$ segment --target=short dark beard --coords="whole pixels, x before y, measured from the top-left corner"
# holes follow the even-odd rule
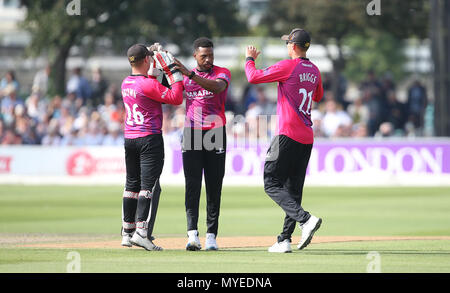
[[[212,65],[210,69],[206,69],[202,68],[199,64],[197,67],[197,70],[200,72],[209,72],[213,69],[214,65]]]

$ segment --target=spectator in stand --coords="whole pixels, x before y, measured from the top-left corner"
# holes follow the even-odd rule
[[[258,102],[255,102],[248,105],[248,108],[245,114],[246,125],[248,126],[249,134],[249,138],[254,139],[258,138],[258,118],[262,113],[262,108],[256,103]]]
[[[339,127],[348,128],[352,126],[352,121],[349,115],[339,107],[342,107],[336,103],[336,101],[331,99],[326,102],[326,111],[322,121],[322,128],[324,132],[327,137],[333,137],[337,134],[342,134],[347,132],[341,129],[336,133]]]
[[[60,118],[59,120],[58,118],[59,126],[59,134],[62,136],[64,136],[71,132],[71,131],[73,127],[75,118],[70,113],[67,108],[63,107],[62,108],[62,114]]]
[[[122,124],[124,123],[125,115],[125,111],[124,103],[120,100],[116,100],[115,106],[116,104],[116,110],[112,115],[111,120],[114,121],[118,122]]]
[[[338,79],[338,83],[335,96],[333,92],[333,99],[342,106],[344,110],[346,110],[348,105],[349,105],[349,102],[345,100],[345,96],[347,91],[347,81],[345,77],[341,74],[340,74]],[[334,91],[333,84],[332,73],[324,73],[323,76],[323,84],[324,92],[328,92],[330,93]]]
[[[119,103],[123,105],[122,98],[121,88],[115,83],[111,83],[108,87],[106,91],[107,92],[111,93],[114,97],[114,103]]]
[[[322,76],[322,80],[324,92],[326,92],[330,91],[332,87],[332,83],[330,75],[330,73],[323,73]]]
[[[350,104],[345,98],[347,90],[348,84],[347,79],[343,76],[345,75],[340,74],[339,77],[339,82],[338,86],[337,93],[336,101],[342,105],[343,106],[343,110],[346,110],[349,104]]]
[[[14,110],[15,118],[14,117],[15,125],[15,133],[21,137],[23,144],[38,144],[39,142],[35,132],[35,124],[33,120],[27,115],[25,106],[22,104],[17,104]]]
[[[382,120],[381,116],[382,108],[381,104],[379,101],[377,92],[379,91],[375,88],[365,88],[362,93],[362,99],[363,103],[368,109],[369,115],[367,123],[368,130],[369,136],[373,136],[377,130]]]
[[[93,111],[91,115],[91,119],[90,120],[87,128],[87,132],[84,137],[83,144],[86,145],[101,145],[103,140],[102,127],[103,127],[100,115],[97,111]]]
[[[225,100],[225,111],[230,111],[235,112],[238,110],[237,107],[235,100],[233,96],[232,85],[230,84],[227,92],[227,96]]]
[[[17,94],[19,93],[19,89],[20,85],[15,76],[15,72],[11,70],[9,70],[6,74],[4,78],[0,81],[0,97],[3,96],[8,96],[10,92],[14,92]]]
[[[185,110],[184,106],[178,106],[176,107],[171,107],[171,109],[174,109],[172,114],[167,113],[167,128],[164,128],[164,120],[163,122],[163,133],[165,136],[165,141],[170,144],[176,146],[182,145],[181,144],[184,129],[185,117]],[[165,105],[168,106],[170,105]],[[164,115],[163,118],[164,119]]]
[[[62,99],[59,95],[55,96],[54,97],[51,101],[48,108],[48,112],[50,116],[50,118],[54,118],[57,119],[60,117],[61,113]]]
[[[383,89],[382,83],[380,82],[376,76],[375,72],[373,70],[369,70],[367,73],[366,79],[360,84],[360,90],[364,90],[368,88],[376,88],[380,91],[384,90]]]
[[[13,130],[9,128],[7,128],[6,130],[5,128],[4,134],[2,138],[1,144],[4,145],[18,145],[22,144],[22,140],[20,136]]]
[[[394,133],[394,128],[392,123],[388,122],[384,122],[382,123],[381,124],[379,130],[376,132],[375,137],[383,138],[384,137],[389,137],[393,135]]]
[[[344,125],[345,124],[340,124],[336,129],[336,130],[333,136],[331,137],[335,138],[350,137],[352,133],[352,124]]]
[[[392,124],[394,134],[399,135],[404,135],[405,115],[405,105],[397,100],[397,97],[395,91],[391,91],[387,93],[387,101],[388,105],[387,110],[387,118],[385,122],[388,122]]]
[[[92,106],[95,108],[99,106],[102,102],[104,98],[104,96],[108,88],[108,83],[104,77],[102,71],[99,67],[95,67],[92,72],[91,82],[92,92]],[[112,102],[114,103],[114,99]]]
[[[358,123],[353,125],[352,130],[351,136],[355,138],[364,138],[368,136],[368,131],[367,124],[363,123]]]
[[[117,111],[117,107],[114,103],[114,97],[113,93],[107,91],[104,95],[103,99],[104,103],[98,106],[98,111],[104,121],[107,121],[114,120],[114,116],[116,111]]]
[[[48,133],[49,126],[50,124],[51,116],[50,114],[46,112],[46,114],[45,112],[40,120],[38,120],[35,130],[36,135],[40,145],[41,143],[42,145],[42,140],[44,136]]]
[[[23,104],[22,100],[18,99],[17,98],[17,93],[14,87],[10,86],[7,86],[4,91],[5,95],[1,101],[0,106],[0,112],[6,125],[10,126],[14,124],[14,110],[17,105],[22,104],[23,106]]]
[[[384,75],[384,76],[381,82],[382,86],[384,92],[387,93],[391,91],[396,91],[396,85],[394,81],[392,73],[388,72]]]
[[[118,122],[113,122],[108,125],[108,132],[106,136],[104,137],[102,145],[113,146],[123,146],[124,144],[124,139],[123,135],[121,131],[121,126]]]
[[[80,110],[77,117],[75,119],[73,125],[74,128],[78,131],[82,129],[87,128],[89,121],[89,113],[87,107],[83,106]]]
[[[4,123],[0,114],[0,143],[2,140],[5,132],[5,128]]]
[[[48,92],[48,83],[51,71],[51,68],[49,64],[47,64],[44,69],[41,70],[36,73],[33,80],[32,91],[33,94],[37,94],[40,97],[46,97]]]
[[[63,136],[61,140],[61,146],[82,146],[80,138],[78,136],[78,129],[77,129],[74,127],[72,127],[69,132],[68,132],[64,135]]]
[[[315,137],[325,137],[325,133],[323,131],[322,127],[322,123],[323,115],[320,110],[316,109],[313,109],[311,112],[311,118],[313,125],[312,125]],[[313,104],[316,105],[318,104]]]
[[[370,70],[367,75],[367,78],[361,83],[360,88],[363,98],[363,102],[368,108],[370,114],[368,124],[369,135],[373,136],[378,129],[380,124],[386,118],[384,109],[386,109],[386,99],[383,87],[381,83],[377,78],[374,71]]]
[[[59,146],[61,143],[61,137],[58,131],[58,123],[57,119],[51,119],[48,127],[48,131],[46,135],[42,138],[41,144],[43,145],[50,146]]]
[[[353,103],[348,106],[347,111],[352,119],[353,124],[362,123],[366,124],[368,122],[369,118],[369,110],[367,106],[363,104],[363,99],[361,98],[357,98]]]
[[[66,89],[67,93],[75,93],[77,98],[81,98],[83,100],[83,104],[86,105],[87,104],[92,105],[91,96],[92,98],[92,89],[88,81],[85,77],[82,76],[82,70],[79,66],[73,70],[73,73],[67,83],[67,87]]]
[[[257,99],[256,101],[257,105],[260,109],[261,115],[275,115],[276,113],[276,104],[272,102],[269,101],[267,97],[265,92],[265,88],[262,86],[260,86],[256,88],[256,95]]]
[[[166,105],[162,105],[163,119],[162,127],[162,131],[163,135],[167,135],[171,133],[174,130],[173,127],[172,123],[173,119],[173,109],[172,105],[170,105],[164,104]]]
[[[83,104],[83,100],[81,98],[77,98],[76,94],[75,92],[71,92],[66,95],[67,96],[63,98],[61,102],[61,106],[67,108],[71,115],[76,116],[77,116],[78,113],[80,108]]]
[[[415,128],[416,134],[420,135],[423,129],[424,123],[424,115],[428,102],[426,89],[419,80],[415,80],[413,84],[409,87],[408,92],[407,108],[408,122],[412,124]]]
[[[27,110],[27,114],[35,121],[37,122],[42,119],[45,114],[47,110],[48,105],[45,100],[41,99],[37,93],[33,93],[26,99],[25,104]]]
[[[249,128],[250,133],[250,137],[262,139],[266,138],[269,134],[270,129],[270,125],[266,125],[270,122],[270,115],[276,115],[276,104],[272,103],[268,100],[263,86],[257,86],[255,89],[256,100],[248,106],[248,108],[245,114],[247,124]]]
[[[242,108],[240,112],[240,113],[244,113],[248,111],[249,105],[257,101],[256,88],[258,86],[250,83],[248,83],[245,88],[243,93],[242,100]]]

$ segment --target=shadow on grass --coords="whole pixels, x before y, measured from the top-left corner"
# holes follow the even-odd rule
[[[367,255],[370,251],[375,251],[383,255],[450,255],[450,250],[432,250],[428,251],[420,250],[404,250],[382,249],[378,249],[374,248],[373,250],[361,249],[310,249],[302,250],[292,249],[292,253],[298,254],[309,255]],[[243,252],[241,253],[250,252],[267,252],[268,254],[267,249],[261,248],[249,248],[241,249],[225,248],[227,249],[222,249],[216,252],[210,251],[203,251],[203,253],[230,253]],[[270,253],[270,255],[275,255],[275,253]]]
[[[296,250],[295,252],[300,253],[307,255],[365,255],[372,251],[375,251],[383,255],[443,255],[450,255],[450,250],[434,250],[430,251],[416,250],[396,250],[378,249],[374,248],[373,250],[369,250],[365,249],[364,250],[348,249],[311,249],[300,251]]]

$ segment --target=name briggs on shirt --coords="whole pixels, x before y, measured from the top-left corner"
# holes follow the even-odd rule
[[[188,98],[191,99],[198,99],[207,98],[211,98],[215,95],[213,93],[207,90],[203,89],[204,90],[194,91],[187,91],[186,93]]]
[[[308,81],[312,83],[316,83],[317,77],[315,74],[311,73],[301,73],[303,74],[299,74],[300,83],[301,82]]]

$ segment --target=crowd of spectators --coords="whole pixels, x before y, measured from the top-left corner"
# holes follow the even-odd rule
[[[317,137],[363,137],[424,136],[424,118],[428,103],[427,90],[419,80],[415,80],[407,89],[407,98],[405,102],[399,102],[396,85],[389,74],[380,79],[373,71],[369,71],[365,80],[359,85],[357,98],[350,102],[345,99],[345,90],[341,91],[344,95],[336,98],[331,91],[329,81],[325,79],[324,84],[325,93],[323,102],[316,104],[312,112],[313,127]]]
[[[313,103],[311,115],[315,137],[335,138],[350,137],[362,138],[366,137],[419,136],[424,136],[424,118],[428,103],[427,91],[424,85],[417,79],[407,88],[407,100],[401,103],[397,97],[398,90],[390,74],[386,74],[383,78],[378,78],[373,71],[369,71],[365,79],[358,85],[358,96],[350,102],[346,97],[347,93],[347,80],[341,75],[337,86],[333,87],[329,73],[323,75],[324,97],[320,103]],[[274,115],[276,111],[276,104],[268,102],[263,87],[249,85],[244,91],[242,102],[247,122],[251,123],[251,119],[257,115]]]
[[[33,145],[70,146],[97,145],[123,145],[123,127],[124,107],[120,98],[120,91],[116,84],[107,82],[103,77],[100,69],[95,69],[90,80],[83,76],[81,68],[76,68],[67,83],[66,96],[48,96],[48,82],[51,69],[48,65],[45,69],[36,73],[31,90],[31,94],[24,99],[18,97],[20,85],[13,71],[9,71],[1,81],[0,88],[0,141],[2,145],[21,144]]]
[[[100,68],[95,68],[86,78],[81,68],[74,69],[67,82],[65,96],[48,96],[48,85],[51,68],[47,67],[36,73],[29,95],[19,98],[20,82],[13,71],[8,71],[0,82],[0,144],[5,145],[21,144],[32,145],[70,146],[101,145],[123,145],[123,130],[125,111],[121,97],[120,86],[105,79]],[[315,104],[311,112],[312,121],[316,137],[378,137],[416,135],[421,135],[424,125],[424,115],[428,100],[425,87],[417,80],[409,86],[407,102],[401,103],[397,98],[396,85],[389,76],[379,79],[373,72],[369,72],[366,79],[359,85],[359,96],[353,101],[347,101],[346,96],[347,83],[343,77],[340,81],[338,89],[334,91],[328,75],[324,75],[323,80],[325,93],[322,102]],[[230,88],[226,104],[227,128],[228,134],[234,138],[251,137],[271,137],[274,121],[270,118],[276,116],[276,102],[268,97],[267,90],[264,86],[247,84],[240,99],[234,99]],[[178,141],[181,136],[185,115],[184,107],[163,105],[163,132],[168,139]]]

